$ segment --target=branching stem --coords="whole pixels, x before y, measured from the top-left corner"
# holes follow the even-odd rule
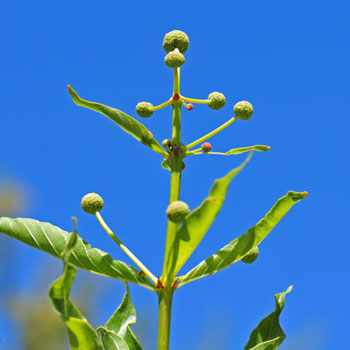
[[[187,102],[191,103],[204,104],[208,104],[209,102],[209,100],[207,99],[198,99],[190,98],[182,96],[182,99]]]
[[[185,147],[185,150],[187,150],[196,146],[202,142],[217,134],[218,133],[223,130],[239,118],[236,116],[234,116],[234,117],[227,121],[227,122],[223,124],[219,127],[207,134],[200,138],[189,144]]]
[[[152,107],[151,110],[154,111],[159,110],[168,106],[171,105],[171,99],[159,105]]]
[[[101,225],[108,234],[117,244],[130,258],[145,274],[145,275],[149,277],[156,286],[157,284],[157,279],[144,265],[126,246],[122,244],[122,243],[112,231],[106,223],[99,212],[96,212],[96,216]]]

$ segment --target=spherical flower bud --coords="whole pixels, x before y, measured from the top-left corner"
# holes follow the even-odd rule
[[[96,214],[96,212],[100,212],[104,205],[104,201],[103,200],[98,194],[94,193],[90,193],[85,195],[82,199],[81,204],[82,208],[86,213],[91,214]]]
[[[176,48],[178,48],[181,53],[184,54],[187,49],[189,45],[189,40],[187,35],[183,32],[178,30],[174,30],[166,34],[163,41],[163,47],[167,53],[168,52],[172,51]]]
[[[245,263],[249,264],[254,262],[258,257],[259,253],[259,251],[258,247],[254,247],[256,248],[251,249],[241,260]]]
[[[180,223],[184,221],[186,216],[190,213],[190,210],[188,206],[185,202],[181,201],[173,201],[168,207],[166,211],[166,213],[170,221],[177,223]]]
[[[216,110],[218,110],[222,108],[225,104],[226,100],[225,101],[225,97],[222,93],[216,92],[212,92],[214,93],[209,94],[208,99],[209,101],[208,106],[213,109]]]
[[[253,108],[252,104],[247,101],[240,101],[242,102],[238,102],[234,107],[234,112],[236,115],[238,117],[243,120],[247,120],[252,116],[253,112]]]
[[[152,111],[153,106],[151,103],[145,102],[141,102],[137,104],[136,109],[137,114],[141,117],[146,118],[150,117],[153,113],[153,109]]]
[[[188,108],[186,109],[190,111],[194,108],[193,104],[189,103],[191,104],[188,104],[186,108]]]
[[[206,142],[202,144],[201,147],[204,152],[208,152],[210,151],[212,147],[210,143],[208,142]]]
[[[184,55],[181,53],[177,51],[171,51],[166,55],[164,60],[166,65],[171,68],[176,68],[180,67],[184,64],[185,60]]]

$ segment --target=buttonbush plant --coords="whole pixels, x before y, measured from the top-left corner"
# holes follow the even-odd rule
[[[26,218],[0,218],[0,232],[63,260],[63,274],[49,287],[49,297],[54,309],[61,317],[67,328],[71,349],[82,350],[138,350],[143,349],[130,328],[136,322],[136,312],[131,300],[128,283],[134,283],[156,294],[159,302],[158,331],[157,350],[169,350],[171,312],[173,295],[178,289],[199,279],[216,273],[240,261],[249,264],[257,259],[259,252],[258,246],[267,236],[275,226],[296,203],[307,196],[307,192],[288,192],[274,204],[269,212],[255,225],[200,263],[189,271],[179,274],[181,269],[205,236],[223,205],[230,184],[234,177],[243,170],[254,152],[268,151],[270,147],[263,145],[246,146],[222,152],[212,151],[212,146],[207,140],[235,122],[243,122],[253,116],[253,105],[246,101],[237,102],[234,106],[232,118],[214,130],[186,145],[181,141],[181,113],[183,107],[191,112],[194,104],[207,104],[212,110],[219,110],[226,104],[226,98],[222,93],[214,91],[205,99],[192,98],[183,96],[180,89],[180,68],[185,62],[184,55],[189,45],[188,35],[181,31],[175,30],[165,35],[163,46],[166,52],[165,63],[172,70],[174,77],[173,90],[169,99],[163,103],[155,106],[149,102],[139,102],[136,107],[137,114],[143,118],[150,118],[157,110],[167,107],[172,110],[172,135],[160,144],[146,127],[134,118],[117,109],[99,103],[83,100],[68,84],[68,90],[76,105],[91,109],[108,117],[122,129],[162,158],[162,167],[170,172],[170,192],[169,205],[162,214],[168,217],[163,267],[160,277],[152,272],[122,243],[105,222],[100,212],[104,204],[102,198],[94,192],[83,197],[81,204],[84,211],[95,216],[105,231],[131,260],[132,265],[114,259],[106,252],[92,247],[78,235],[76,221],[74,230],[71,234],[49,223]],[[100,275],[121,280],[125,283],[125,295],[120,305],[106,323],[95,330],[70,299],[70,292],[78,267]],[[215,181],[207,196],[199,206],[191,211],[187,204],[180,200],[181,175],[184,168],[184,158],[193,156],[222,155],[230,156],[249,152],[243,163]],[[244,350],[276,350],[286,337],[279,323],[279,317],[284,306],[285,296],[292,290],[291,286],[285,291],[275,295],[276,309],[263,319],[252,332]]]

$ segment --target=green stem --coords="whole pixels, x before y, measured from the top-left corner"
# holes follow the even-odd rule
[[[169,100],[159,105],[152,107],[151,110],[154,111],[159,110],[170,105],[171,103],[171,101]]]
[[[158,319],[158,337],[157,350],[168,350],[169,348],[170,331],[171,311],[173,292],[173,290],[169,289],[161,289],[158,293],[159,306]]]
[[[96,211],[96,216],[101,225],[105,230],[108,234],[117,244],[130,258],[145,274],[148,277],[152,280],[155,285],[157,285],[157,279],[145,266],[126,246],[122,244],[122,243],[105,222],[100,213]]]
[[[202,148],[200,148],[190,151],[188,151],[186,152],[186,156],[191,155],[198,154],[200,153],[197,153],[202,151]],[[201,152],[200,154],[202,154]]]
[[[197,145],[211,137],[215,135],[230,125],[239,118],[236,116],[235,116],[229,120],[225,123],[223,124],[219,127],[207,134],[193,142],[189,144],[185,147],[185,150],[187,150]]]
[[[182,99],[187,102],[191,103],[204,104],[208,104],[210,100],[206,99],[199,99],[189,98],[182,96]]]
[[[173,142],[172,153],[170,159],[171,170],[170,193],[169,204],[174,201],[179,200],[180,196],[181,175],[182,167],[182,161],[183,155],[174,152],[175,147],[176,148],[180,149],[181,145],[181,101],[180,100],[173,102],[173,121],[172,136]],[[169,269],[169,256],[178,230],[181,224],[170,222],[172,221],[168,220],[165,250],[163,268],[161,279],[162,284],[166,287],[171,285],[173,278],[168,275]],[[173,94],[180,94],[180,68],[174,68],[174,85]]]
[[[170,326],[171,308],[172,302],[173,290],[171,289],[174,277],[175,276],[169,276],[169,258],[177,232],[181,224],[174,223],[168,220],[166,240],[164,259],[162,275],[160,279],[161,283],[164,287],[159,289],[158,293],[159,299],[158,328],[158,345],[157,350],[169,350]],[[172,143],[172,150],[170,155],[171,175],[169,204],[170,203],[179,199],[180,193],[182,162],[183,155],[181,153],[181,100],[173,101],[173,114]],[[174,85],[173,94],[180,94],[180,68],[174,68]]]

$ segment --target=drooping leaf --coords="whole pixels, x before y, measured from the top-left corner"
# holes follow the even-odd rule
[[[285,304],[285,295],[291,291],[293,287],[291,285],[286,291],[275,295],[275,311],[263,319],[253,331],[248,342],[244,348],[244,350],[276,350],[284,340],[286,336],[281,327],[279,322],[279,318]]]
[[[229,185],[232,180],[245,166],[251,157],[252,152],[241,165],[231,171],[224,177],[215,181],[211,189],[208,197],[203,201],[201,205],[190,213],[186,218],[182,226],[177,233],[171,249],[167,258],[167,275],[175,276],[194,251],[205,235],[214,221],[224,202]]]
[[[104,327],[99,327],[97,331],[98,331],[102,339],[109,343],[114,342],[119,338],[123,340],[127,346],[127,350],[143,350],[140,344],[133,333],[130,328],[136,321],[136,312],[131,300],[129,288],[126,282],[126,289],[124,297],[121,304],[115,312],[108,321]],[[112,346],[111,349],[115,349]]]
[[[163,149],[156,139],[155,139],[150,131],[141,123],[130,116],[119,110],[99,103],[91,102],[85,100],[79,97],[70,85],[68,85],[68,90],[74,102],[79,106],[85,107],[91,109],[100,113],[106,116],[112,120],[117,124],[125,131],[136,139],[152,149],[158,153],[166,157],[167,153]]]
[[[102,350],[103,348],[96,332],[80,312],[69,299],[70,291],[76,275],[76,268],[68,264],[65,264],[63,275],[55,281],[54,281],[49,290],[49,297],[54,309],[61,317],[65,323],[68,331],[69,340],[72,350]]]
[[[48,253],[63,260],[62,253],[66,248],[67,243],[71,234],[49,223],[41,222],[33,219],[19,218],[12,219],[3,216],[0,220],[0,232],[18,240],[33,247]],[[97,248],[93,248],[84,240],[78,236],[75,245],[71,252],[70,263],[78,267],[89,271],[98,274],[138,284],[149,289],[154,290],[154,285],[146,278],[140,275],[138,270],[123,262],[115,260],[108,254]]]
[[[228,155],[235,155],[251,151],[266,151],[270,150],[271,147],[264,145],[253,145],[255,146],[244,147],[232,149],[226,152],[224,152]]]
[[[180,286],[203,277],[213,274],[223,269],[240,260],[252,249],[259,245],[277,224],[292,207],[296,203],[307,196],[307,192],[301,192],[301,193],[290,191],[283,197],[278,200],[270,211],[254,226],[250,228],[247,232],[231,242],[195,267],[184,276],[179,286]]]

